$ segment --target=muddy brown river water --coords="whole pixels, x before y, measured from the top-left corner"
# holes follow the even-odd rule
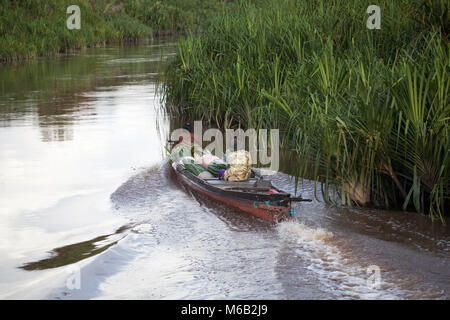
[[[339,208],[316,201],[296,204],[296,221],[272,225],[197,198],[178,185],[165,161],[164,141],[168,138],[170,121],[162,114],[156,80],[166,59],[176,53],[176,41],[166,39],[133,46],[111,46],[89,49],[63,57],[38,59],[24,63],[0,66],[0,299],[450,299],[450,228],[413,213]],[[283,190],[295,192],[294,182],[287,174],[277,173],[273,182]],[[303,180],[299,188],[304,197],[314,198],[313,183]]]

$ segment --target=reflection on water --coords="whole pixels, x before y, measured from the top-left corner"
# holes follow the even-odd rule
[[[118,237],[116,236],[120,235],[130,227],[125,226],[120,228],[112,234],[99,236],[91,240],[81,242],[54,249],[51,253],[53,255],[49,258],[43,259],[39,261],[27,263],[20,267],[25,270],[39,270],[55,268],[78,262],[101,253],[112,246],[118,243],[125,236]]]
[[[23,124],[32,124],[40,127],[43,141],[59,141],[70,140],[74,137],[72,127],[78,122],[87,119],[95,119],[98,115],[97,105],[98,101],[88,93],[99,91],[103,92],[114,91],[120,86],[137,84],[141,85],[153,83],[159,71],[161,58],[171,54],[170,50],[171,46],[169,42],[166,46],[152,45],[145,47],[133,47],[128,46],[111,48],[112,47],[90,49],[86,52],[70,55],[56,59],[39,59],[20,64],[7,65],[0,68],[1,89],[0,112],[0,126],[5,127]],[[149,58],[141,58],[144,54]]]
[[[176,180],[170,168],[164,161],[163,145],[170,127],[180,123],[181,119],[167,119],[160,113],[156,82],[164,60],[175,53],[175,42],[162,41],[138,46],[94,48],[75,54],[54,59],[40,59],[21,64],[0,66],[0,298],[88,299],[93,298],[142,299],[387,299],[448,299],[450,295],[450,229],[419,215],[399,212],[340,208],[318,202],[296,203],[296,221],[273,225],[213,203],[183,188]],[[295,194],[295,182],[285,174],[279,173],[272,178],[275,186]],[[380,267],[381,276],[379,287],[368,286],[368,266]],[[81,289],[70,289],[65,284],[74,267],[80,272]],[[300,191],[305,198],[315,198],[311,181],[300,181]]]
[[[151,166],[161,161],[163,153],[159,129],[154,124],[159,115],[155,81],[161,67],[160,58],[174,53],[174,42],[156,42],[138,46],[94,48],[72,55],[55,58],[46,58],[0,67],[0,257],[0,297],[40,297],[59,280],[57,276],[64,268],[65,264],[76,261],[83,256],[82,262],[89,261],[95,254],[104,253],[112,244],[100,250],[95,246],[102,235],[112,234],[128,221],[116,213],[109,198],[116,188],[139,168]],[[109,61],[127,58],[129,63],[114,64]],[[29,273],[26,269],[44,269],[49,267],[53,269]],[[41,283],[33,290],[27,290],[31,283]],[[143,57],[151,57],[156,61],[146,62]],[[162,128],[166,127],[165,120],[160,119]]]

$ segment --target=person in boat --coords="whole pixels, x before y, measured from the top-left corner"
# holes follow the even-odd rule
[[[185,157],[189,157],[196,161],[200,160],[203,153],[201,145],[198,141],[195,136],[191,131],[191,126],[189,122],[185,122],[183,125],[182,130],[177,130],[172,134],[176,134],[176,140],[167,140],[170,144],[171,158],[174,162],[178,161]]]
[[[232,182],[243,181],[247,181],[251,176],[251,160],[249,152],[245,150],[237,150],[237,140],[235,136],[234,143],[234,151],[229,153],[227,157],[227,169],[219,171],[219,179],[220,179]]]
[[[183,133],[180,135],[178,140],[176,141],[174,141],[174,146],[183,143],[189,145],[193,143],[195,144],[199,144],[195,137],[194,133],[192,132],[192,128],[190,123],[189,122],[185,122],[183,125],[183,129],[184,129],[188,132]]]

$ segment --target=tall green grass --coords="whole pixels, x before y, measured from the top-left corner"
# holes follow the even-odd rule
[[[167,110],[172,114],[208,121],[222,127],[277,128],[282,131],[282,146],[296,156],[296,163],[288,173],[318,181],[324,200],[335,204],[397,208],[425,213],[442,221],[448,210],[450,189],[449,176],[449,74],[448,11],[448,2],[440,0],[406,1],[377,1],[382,11],[382,30],[367,30],[366,25],[368,1],[340,1],[286,0],[251,4],[242,2],[238,9],[217,18],[209,29],[197,37],[191,36],[179,43],[177,56],[167,68],[163,87]]]
[[[126,1],[114,0],[0,0],[0,62],[24,59],[37,56],[50,55],[70,49],[111,42],[120,42],[152,37],[154,33],[195,32],[206,28],[212,17],[220,13],[226,5],[221,0],[169,0],[165,1],[147,0]],[[66,12],[67,7],[74,4],[79,5],[81,13],[81,30],[69,30],[66,26],[66,21],[69,16]]]
[[[230,7],[233,4],[226,1],[218,0],[167,0],[163,1],[147,0],[135,0],[133,1],[121,1],[123,8],[123,12],[130,16],[147,25],[152,26],[156,33],[177,32],[189,32],[193,33],[204,30],[207,28],[211,19],[222,12],[226,8]]]
[[[25,0],[21,1],[5,0],[0,0],[0,61],[7,61],[24,59],[36,56],[51,55],[69,49],[77,48],[109,41],[119,41],[152,36],[152,29],[144,24],[125,15],[117,14],[112,15],[105,11],[107,4],[106,0],[95,1],[96,7],[91,1],[85,0],[72,1],[68,0]],[[66,12],[68,6],[74,4],[79,5],[81,13],[81,30],[69,30],[66,26],[66,21],[69,16]]]

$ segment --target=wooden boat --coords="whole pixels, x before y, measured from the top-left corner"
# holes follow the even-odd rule
[[[189,189],[214,201],[222,204],[228,207],[273,223],[290,218],[294,212],[290,204],[295,201],[312,201],[299,197],[292,197],[290,194],[278,189],[272,185],[271,181],[260,178],[251,178],[247,181],[239,182],[230,182],[217,179],[201,179],[185,169],[182,165],[173,163],[172,166],[179,181]],[[269,190],[275,191],[277,193],[269,193]]]

